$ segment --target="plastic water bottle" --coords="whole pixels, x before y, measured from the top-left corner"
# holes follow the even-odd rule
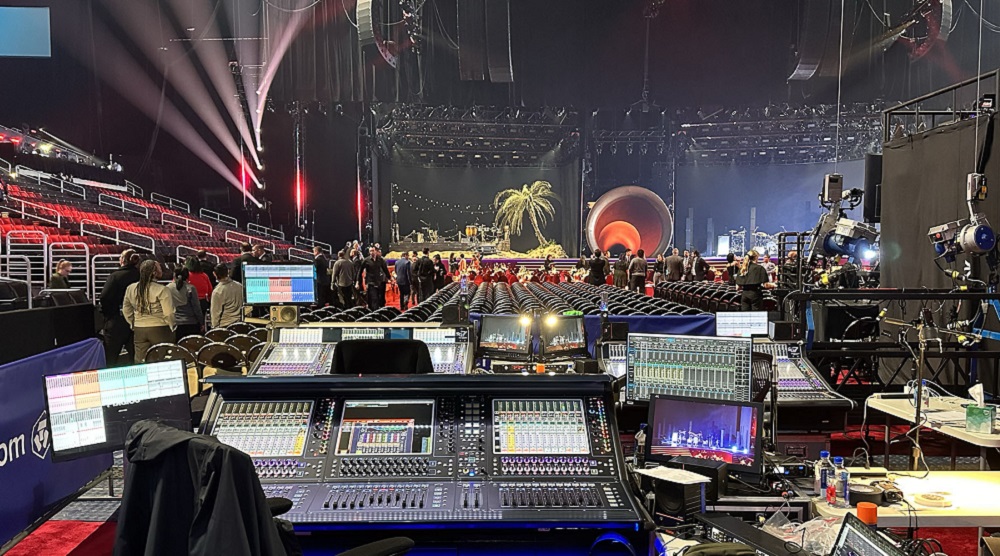
[[[842,504],[842,507],[850,507],[849,482],[850,474],[845,466],[843,457],[835,457],[833,461],[835,467],[835,471],[837,498],[838,503]]]
[[[465,295],[469,294],[468,293],[468,285],[467,276],[463,275],[461,278],[460,285],[460,294]]]
[[[816,463],[814,467],[815,478],[814,491],[821,496],[825,494],[826,489],[834,474],[834,467],[830,459],[830,455],[829,451],[824,450],[820,452],[820,458]]]

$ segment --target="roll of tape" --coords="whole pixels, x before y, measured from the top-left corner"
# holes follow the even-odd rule
[[[926,493],[918,494],[914,497],[914,501],[918,504],[929,507],[943,508],[953,506],[950,497],[950,493],[944,492],[934,492],[932,493]]]
[[[869,502],[878,505],[883,504],[883,489],[877,486],[862,484],[857,484],[853,483],[849,485],[850,499],[851,506],[856,506],[861,502]]]

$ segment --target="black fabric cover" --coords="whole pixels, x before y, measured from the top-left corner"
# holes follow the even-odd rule
[[[390,339],[388,340],[348,340],[337,343],[334,354],[333,374],[424,374],[433,372],[433,365],[427,344],[416,340]]]
[[[137,422],[129,431],[125,448],[128,465],[114,548],[114,556],[144,555],[148,556],[188,554],[195,556],[214,556],[222,554],[238,554],[252,556],[282,556],[286,554],[249,455],[209,437],[182,431],[148,420]]]

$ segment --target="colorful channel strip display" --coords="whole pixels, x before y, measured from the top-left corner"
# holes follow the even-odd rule
[[[315,302],[314,268],[310,265],[247,265],[244,278],[247,304],[306,303]]]

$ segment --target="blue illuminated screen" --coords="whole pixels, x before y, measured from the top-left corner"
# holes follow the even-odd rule
[[[51,56],[50,24],[49,7],[0,7],[0,57],[42,57],[46,58]]]

